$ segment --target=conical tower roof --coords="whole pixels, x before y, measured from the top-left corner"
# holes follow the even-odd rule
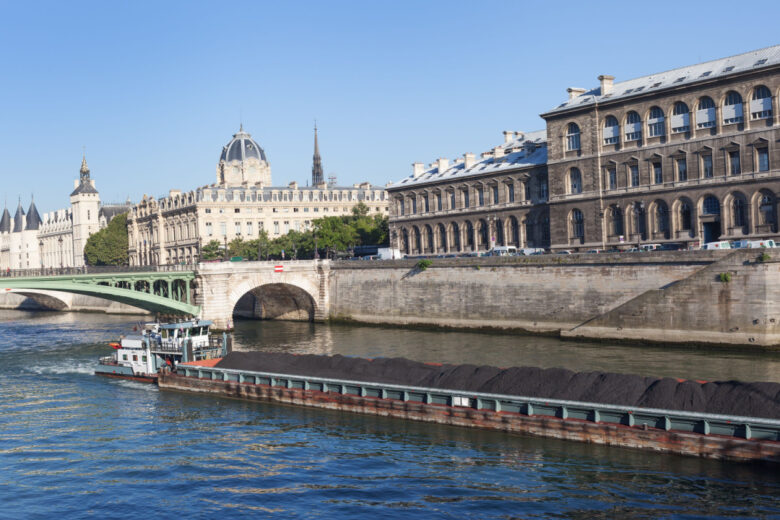
[[[27,212],[26,221],[26,230],[39,230],[42,223],[42,220],[38,212],[33,200],[31,200],[31,203]]]
[[[25,214],[21,202],[21,198],[20,200],[14,218],[13,232],[20,232],[24,230],[24,224],[25,224],[24,220]]]
[[[4,232],[7,233],[11,231],[11,221],[10,214],[6,206],[2,212],[2,217],[0,217],[0,233]]]

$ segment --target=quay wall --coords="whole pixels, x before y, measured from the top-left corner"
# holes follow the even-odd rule
[[[0,309],[43,311],[60,311],[101,312],[109,314],[126,314],[137,315],[150,313],[142,309],[125,304],[85,295],[65,293],[54,294],[54,291],[45,291],[49,294],[41,294],[29,295],[10,292],[0,293]]]
[[[780,345],[780,262],[757,262],[759,250],[662,252],[606,255],[549,255],[534,257],[431,259],[433,264],[425,270],[418,269],[416,260],[334,262],[329,282],[331,319],[369,323],[481,329],[507,329],[585,338],[605,338],[641,341],[769,346]],[[721,281],[720,273],[729,273],[730,281]]]

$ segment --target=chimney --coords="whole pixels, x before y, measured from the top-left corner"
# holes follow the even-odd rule
[[[475,154],[471,153],[465,153],[463,157],[464,157],[464,169],[468,169],[474,165],[476,161]]]
[[[493,150],[493,156],[496,158],[503,157],[505,152],[504,148],[500,147],[501,146],[496,146]]]
[[[503,131],[504,139],[504,143],[508,143],[514,140],[514,138],[515,132],[511,131]]]
[[[602,96],[608,94],[612,91],[613,87],[614,80],[614,76],[608,75],[601,75],[597,77],[600,82],[600,93]]]
[[[516,132],[515,133],[515,139],[517,140],[521,140],[524,138],[524,134],[522,132],[518,131]]]
[[[413,178],[417,178],[423,174],[424,170],[424,163],[416,162],[412,164],[413,168]]]
[[[440,158],[437,160],[437,164],[438,172],[441,173],[447,170],[449,166],[449,160],[446,158]]]
[[[579,96],[585,92],[586,92],[586,89],[580,88],[570,87],[566,89],[570,100]]]

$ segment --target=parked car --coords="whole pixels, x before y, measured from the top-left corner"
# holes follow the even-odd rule
[[[661,245],[661,247],[657,250],[666,251],[677,251],[685,249],[684,245],[683,244],[675,243],[666,243]]]
[[[522,248],[517,250],[517,254],[523,256],[528,256],[532,255],[543,254],[545,249],[541,248]]]
[[[561,250],[554,253],[557,254],[562,255],[566,255],[573,254],[573,251],[569,250]]]
[[[639,246],[640,251],[653,251],[661,249],[661,244],[643,244]]]
[[[494,246],[487,254],[487,256],[513,256],[517,254],[517,248],[513,246]]]
[[[597,254],[605,252],[604,250],[600,249],[591,249],[587,251],[586,252],[586,253],[591,254]]]

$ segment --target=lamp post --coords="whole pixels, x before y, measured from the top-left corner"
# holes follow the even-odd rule
[[[224,243],[224,253],[223,260],[226,261],[228,260],[228,255],[227,238],[227,234],[223,235]]]
[[[63,254],[63,247],[62,245],[63,239],[61,235],[58,239],[59,248],[60,256],[60,269],[64,268],[63,267],[63,261],[64,257]]]
[[[314,259],[317,260],[321,257],[319,257],[318,246],[318,238],[315,232],[314,237],[314,248],[315,246],[314,255]]]
[[[258,250],[257,257],[258,261],[261,261],[262,259],[262,240],[260,239],[258,239]]]

